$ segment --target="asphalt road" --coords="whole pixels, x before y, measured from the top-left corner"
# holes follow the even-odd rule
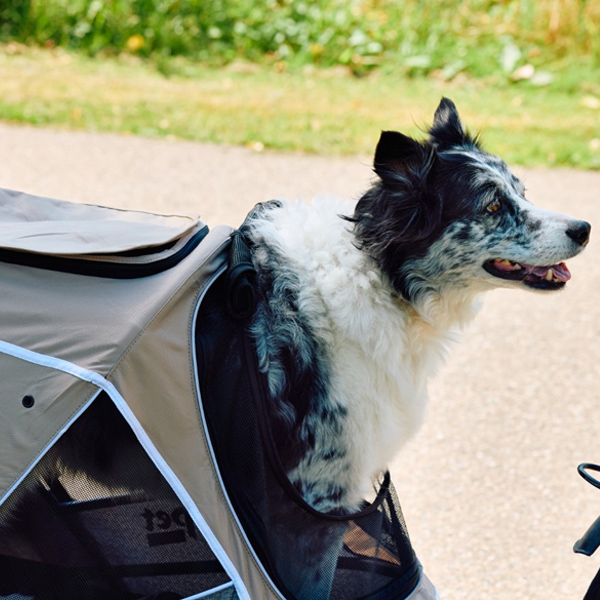
[[[600,562],[600,554],[592,559],[572,554],[572,545],[600,512],[600,492],[583,482],[576,473],[576,466],[583,461],[600,461],[600,271],[598,238],[595,234],[585,254],[569,263],[574,277],[563,292],[549,295],[503,290],[489,294],[476,321],[465,330],[463,342],[450,352],[449,361],[431,387],[431,401],[425,426],[393,465],[393,475],[415,548],[444,599],[545,600],[581,599]],[[50,131],[0,125],[0,186],[71,200],[171,213],[200,214],[207,223],[238,225],[254,203],[276,197],[307,198],[323,193],[358,197],[371,180],[370,157],[335,159],[271,153],[177,141],[160,141],[110,135]],[[515,169],[525,182],[532,202],[600,224],[600,173]]]

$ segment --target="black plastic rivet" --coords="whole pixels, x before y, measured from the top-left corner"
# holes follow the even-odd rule
[[[23,396],[22,403],[25,408],[31,408],[35,404],[35,400],[33,396],[29,395]]]

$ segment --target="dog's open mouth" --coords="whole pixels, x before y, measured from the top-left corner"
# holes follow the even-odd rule
[[[565,263],[561,263],[549,266],[533,266],[521,263],[514,262],[504,259],[493,259],[484,263],[483,267],[487,272],[496,277],[508,280],[521,281],[527,286],[535,289],[544,290],[554,290],[561,289],[571,277],[571,275]]]

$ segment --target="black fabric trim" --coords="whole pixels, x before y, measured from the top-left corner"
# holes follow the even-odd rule
[[[66,258],[34,253],[30,253],[6,249],[0,249],[0,262],[49,270],[93,277],[120,279],[133,279],[145,277],[160,273],[173,267],[185,258],[196,248],[209,232],[209,226],[205,226],[194,234],[180,250],[168,257],[152,262],[141,264],[105,262],[99,261],[89,261],[84,258]]]
[[[68,501],[60,501],[60,505],[61,511],[65,511],[69,513],[87,512],[91,510],[111,508],[113,507],[152,501],[153,499],[141,494],[128,496],[127,495],[101,498],[91,500],[77,501],[70,500]],[[51,492],[56,495],[53,487]]]
[[[218,560],[199,560],[184,562],[176,562],[160,564],[144,564],[124,565],[113,567],[113,573],[121,577],[145,577],[163,575],[180,575],[193,574],[216,573],[225,573],[225,570]]]
[[[112,253],[100,253],[95,256],[109,255],[107,256],[132,257],[144,256],[150,254],[157,254],[170,249],[176,245],[179,240],[176,239],[161,245],[148,247],[136,248],[130,250]]]

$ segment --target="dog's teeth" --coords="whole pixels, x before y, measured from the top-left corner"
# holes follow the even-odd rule
[[[521,265],[518,263],[513,263],[513,267],[515,270],[519,270],[522,269]]]
[[[554,277],[554,274],[552,269],[549,269],[546,275],[545,274],[545,279],[548,281],[552,281]]]
[[[511,266],[512,265],[511,261],[507,260],[508,259],[504,259],[502,262],[503,264],[507,266]]]

